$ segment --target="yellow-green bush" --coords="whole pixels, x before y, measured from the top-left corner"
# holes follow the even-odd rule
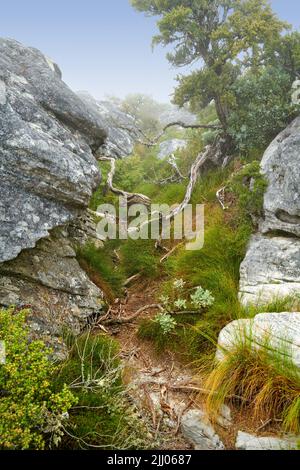
[[[58,368],[49,359],[50,351],[42,341],[29,341],[29,329],[26,323],[27,311],[16,311],[12,309],[0,310],[0,340],[4,342],[6,351],[6,363],[0,366],[0,449],[44,449],[49,446],[54,446],[58,444],[63,434],[63,425],[68,417],[68,411],[76,401],[73,395],[63,383],[58,391],[54,391],[52,380]]]

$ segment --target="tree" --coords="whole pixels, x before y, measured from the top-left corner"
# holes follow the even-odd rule
[[[133,5],[137,10],[153,16],[159,16],[158,22],[159,34],[153,38],[153,45],[160,44],[164,46],[174,45],[174,51],[166,56],[173,66],[180,67],[199,63],[199,69],[186,76],[178,76],[179,86],[175,91],[174,102],[181,106],[188,102],[192,106],[207,105],[210,101],[214,100],[216,111],[224,132],[228,136],[228,121],[229,113],[234,97],[231,89],[238,77],[249,67],[259,67],[265,59],[265,52],[269,45],[280,41],[281,32],[286,29],[288,25],[277,18],[266,0],[131,0]]]
[[[157,133],[162,129],[162,125],[160,123],[160,118],[161,114],[168,110],[171,106],[168,104],[164,104],[156,102],[152,97],[144,94],[137,93],[135,94],[131,94],[125,97],[121,104],[121,109],[125,112],[133,116],[136,122],[143,132],[153,134]]]

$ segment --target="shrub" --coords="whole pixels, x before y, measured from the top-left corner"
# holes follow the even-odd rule
[[[6,352],[6,363],[0,366],[0,431],[1,439],[0,448],[13,450],[18,449],[44,449],[49,446],[56,446],[62,438],[64,425],[68,420],[68,411],[77,400],[62,381],[55,393],[51,382],[58,369],[49,359],[50,351],[42,341],[29,341],[29,329],[25,322],[28,312],[23,310],[18,312],[11,309],[7,310],[0,310],[0,340],[5,342]]]
[[[261,174],[259,161],[255,161],[243,167],[233,178],[230,184],[230,189],[236,197],[239,210],[239,218],[242,219],[246,217],[251,217],[252,221],[262,216],[264,195],[267,188],[267,182],[264,176]]]
[[[249,72],[245,74],[237,80],[232,90],[236,101],[230,116],[229,130],[238,148],[243,152],[248,153],[258,148],[262,151],[280,131],[284,129],[291,120],[296,116],[297,112],[291,101],[291,89],[294,78],[282,68],[274,67],[264,67],[260,72]]]

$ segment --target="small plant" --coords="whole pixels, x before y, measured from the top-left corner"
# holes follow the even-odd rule
[[[168,335],[170,333],[176,328],[177,324],[177,323],[174,318],[170,315],[166,313],[161,313],[156,316],[154,320],[155,323],[159,324],[160,327],[164,335]]]
[[[192,295],[191,294],[191,299],[193,306],[200,309],[205,308],[211,307],[214,303],[215,300],[210,291],[206,290],[205,290],[200,286],[196,288],[196,292]]]

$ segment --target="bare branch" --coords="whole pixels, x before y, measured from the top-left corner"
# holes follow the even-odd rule
[[[132,193],[122,190],[113,186],[113,179],[115,174],[116,168],[116,160],[113,158],[101,156],[102,157],[98,157],[98,161],[103,161],[110,162],[110,164],[111,168],[107,178],[107,184],[109,188],[113,193],[117,195],[122,196],[127,199],[128,202],[141,203],[149,206],[151,204],[151,200],[146,196],[142,194],[136,193]]]

